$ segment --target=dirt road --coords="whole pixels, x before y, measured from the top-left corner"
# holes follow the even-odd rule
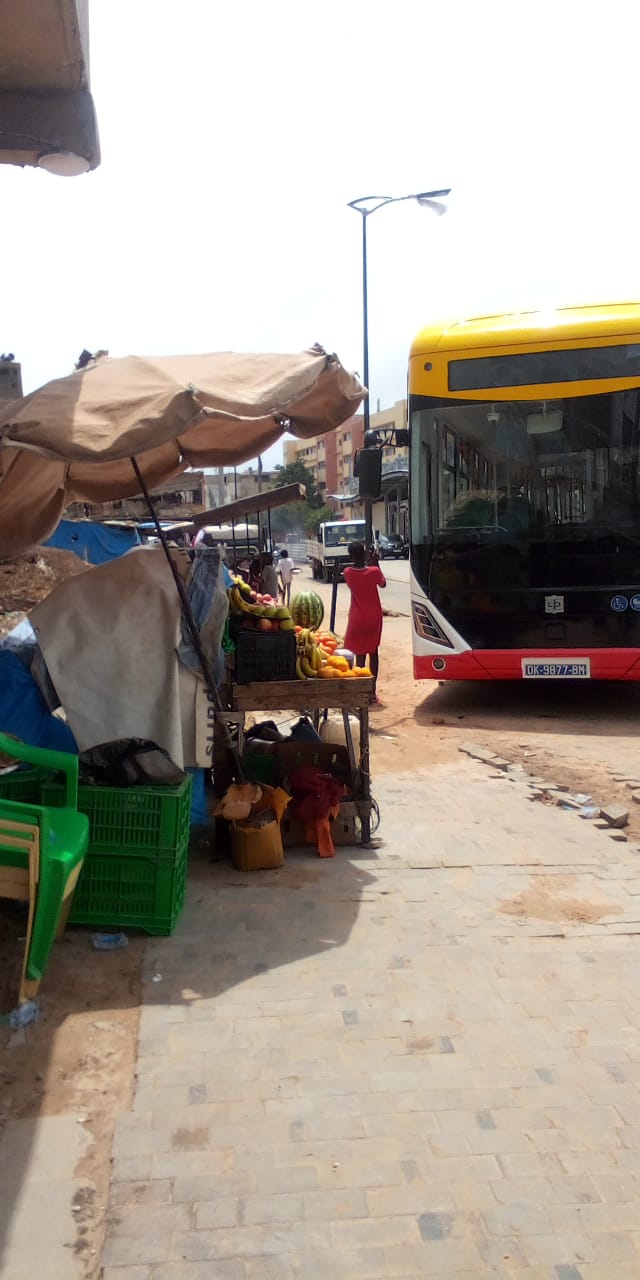
[[[628,836],[640,840],[640,805],[634,804],[627,782],[614,782],[614,776],[640,780],[640,760],[638,756],[638,727],[640,723],[640,685],[603,682],[562,683],[558,682],[459,682],[413,681],[407,562],[390,561],[381,565],[389,584],[382,601],[398,616],[386,616],[383,629],[379,689],[382,705],[371,714],[373,771],[409,771],[418,764],[441,763],[455,759],[462,744],[475,741],[511,761],[523,763],[528,772],[592,796],[595,805],[614,800],[624,802],[631,812]],[[349,597],[343,585],[338,593],[337,631],[344,631]],[[331,587],[315,583],[329,615]],[[304,571],[297,581],[309,588]]]

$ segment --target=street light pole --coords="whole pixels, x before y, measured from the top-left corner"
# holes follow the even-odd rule
[[[367,213],[361,210],[362,214],[362,298],[363,320],[363,377],[364,385],[367,390],[363,405],[364,427],[365,436],[370,427],[370,400],[368,392],[369,382],[368,320],[368,286],[367,263]]]
[[[367,445],[367,434],[370,430],[369,359],[368,328],[368,283],[367,260],[367,218],[378,209],[390,204],[414,200],[423,207],[429,208],[438,215],[446,213],[446,205],[439,202],[450,194],[450,188],[433,191],[417,193],[400,197],[380,196],[361,197],[347,204],[360,214],[362,218],[362,301],[363,323],[363,381],[367,392],[363,405],[364,444]],[[365,549],[370,550],[373,546],[372,508],[373,503],[371,498],[364,498],[365,518]]]

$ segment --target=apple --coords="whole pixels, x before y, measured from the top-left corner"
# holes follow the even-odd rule
[[[267,618],[260,618],[258,622],[258,630],[265,632],[272,630],[272,622]]]

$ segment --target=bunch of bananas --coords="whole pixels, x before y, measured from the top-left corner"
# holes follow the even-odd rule
[[[303,629],[297,635],[297,648],[296,671],[297,678],[303,680],[316,678],[324,660],[315,641],[313,631],[309,629]]]
[[[252,604],[243,594],[238,586],[236,585],[228,591],[230,608],[232,612],[253,614],[256,616],[262,616],[264,611],[262,606]]]

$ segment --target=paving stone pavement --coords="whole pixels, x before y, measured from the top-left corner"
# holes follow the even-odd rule
[[[485,767],[462,757],[458,765],[375,780],[383,817],[380,848],[341,850],[332,862],[298,852],[278,871],[246,876],[214,864],[192,879],[185,914],[173,938],[148,942],[135,1104],[118,1122],[114,1144],[109,1228],[103,1256],[104,1280],[362,1280],[374,1277],[531,1280],[640,1280],[640,994],[637,981],[640,898],[639,853],[571,813],[530,800],[522,777],[491,779]]]

